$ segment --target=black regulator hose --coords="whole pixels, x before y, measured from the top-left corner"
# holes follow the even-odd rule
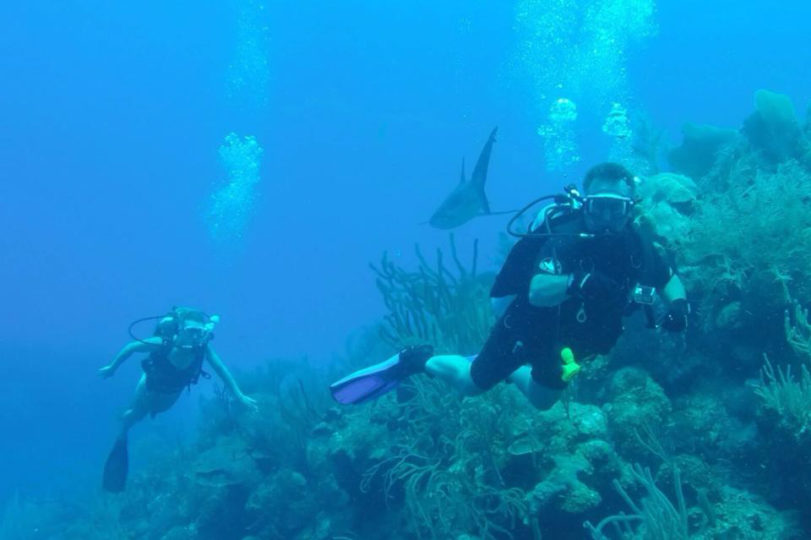
[[[542,197],[541,197],[534,200],[529,203],[516,212],[506,225],[506,231],[509,235],[520,238],[532,236],[532,233],[521,233],[513,230],[513,226],[517,220],[521,218],[526,212],[528,210],[541,202],[558,197],[560,195],[547,195]]]
[[[526,213],[526,211],[539,203],[550,199],[554,199],[556,205],[562,206],[567,205],[572,206],[576,200],[576,196],[572,195],[568,193],[548,195],[535,199],[521,209],[511,218],[506,227],[506,232],[513,237],[522,238],[552,237],[555,236],[583,236],[582,234],[576,233],[555,233],[547,228],[547,232],[536,232],[531,230],[528,232],[524,233],[513,230],[514,223]]]
[[[578,203],[582,204],[584,200],[574,184],[568,184],[563,189],[563,193],[548,195],[535,199],[521,209],[511,218],[506,227],[506,232],[513,237],[522,238],[536,238],[565,236],[570,237],[591,238],[596,235],[589,233],[573,233],[569,232],[559,233],[552,232],[548,220],[549,213],[556,208],[562,208],[567,207],[571,210],[576,210]],[[547,211],[543,221],[546,225],[546,232],[537,232],[531,229],[525,233],[517,232],[513,230],[514,223],[526,213],[526,211],[541,202],[550,199],[554,199],[554,206]]]
[[[144,340],[138,337],[133,333],[133,328],[140,323],[152,320],[158,320],[164,317],[166,315],[160,315],[158,316],[153,316],[141,318],[136,320],[129,324],[128,329],[128,334],[132,339],[141,343],[150,344]]]

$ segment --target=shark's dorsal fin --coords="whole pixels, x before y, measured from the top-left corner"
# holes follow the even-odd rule
[[[495,137],[498,128],[496,126],[492,131],[487,141],[482,149],[471,176],[471,181],[481,185],[483,187],[486,181],[490,156],[494,142],[495,144]]]
[[[480,215],[489,215],[491,211],[485,192],[485,185],[489,160],[492,148],[495,141],[496,129],[494,128],[482,149],[470,178],[465,179],[465,159],[462,160],[462,165],[460,182],[457,186],[443,201],[428,221],[432,227],[443,229],[451,229],[459,226]]]

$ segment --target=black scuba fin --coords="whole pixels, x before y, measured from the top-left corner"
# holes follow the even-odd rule
[[[126,484],[128,469],[128,458],[127,439],[126,434],[118,437],[109,455],[105,464],[103,476],[103,489],[108,492],[117,493],[124,491]]]

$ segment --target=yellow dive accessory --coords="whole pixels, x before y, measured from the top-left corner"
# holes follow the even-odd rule
[[[570,347],[566,347],[561,350],[560,355],[562,363],[562,372],[561,379],[565,382],[569,382],[581,369],[581,367],[575,360],[574,354]]]

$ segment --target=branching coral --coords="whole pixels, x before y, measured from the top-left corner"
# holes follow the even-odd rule
[[[275,360],[255,369],[250,375],[240,374],[240,386],[258,401],[258,410],[253,412],[239,406],[225,388],[215,386],[214,397],[201,400],[203,422],[200,427],[200,446],[222,445],[228,436],[237,437],[245,441],[248,455],[264,470],[286,463],[302,473],[307,471],[306,449],[313,429],[321,420],[330,403],[325,401],[328,397],[323,389],[327,386],[325,375],[309,363],[305,357],[295,360]]]
[[[408,526],[417,537],[444,538],[464,532],[475,533],[482,538],[509,538],[517,522],[527,516],[527,510],[522,489],[506,486],[499,469],[498,450],[506,445],[493,442],[505,439],[509,425],[509,408],[498,406],[500,391],[494,391],[492,395],[464,401],[449,393],[441,383],[431,380],[417,380],[415,397],[402,403],[383,402],[381,406],[396,407],[399,429],[394,433],[395,441],[387,456],[370,467],[363,476],[361,490],[371,492],[379,479],[383,482],[380,488],[387,502],[402,497],[408,514],[414,518]]]
[[[725,143],[716,147],[696,178],[700,192],[689,232],[679,244],[680,268],[693,298],[706,333],[732,329],[751,341],[759,341],[757,348],[767,347],[766,341],[774,341],[782,312],[791,295],[803,302],[811,301],[811,277],[806,270],[811,266],[811,169],[803,156],[808,143],[798,126],[790,101],[784,96],[761,91],[756,96],[757,111],[748,119],[740,136],[724,137]]]
[[[801,300],[811,299],[811,278],[807,271],[811,264],[811,174],[795,161],[786,161],[773,172],[758,167],[755,156],[737,156],[730,154],[730,163],[721,163],[717,168],[715,185],[704,187],[709,191],[698,207],[688,241],[681,252],[681,265],[690,276],[689,285],[694,297],[703,296],[703,312],[707,331],[717,326],[715,319],[730,302],[740,301],[745,304],[739,314],[758,313],[758,320],[749,322],[762,327],[763,319],[781,312],[789,300],[788,288]],[[740,325],[744,321],[725,321]]]
[[[418,245],[415,249],[419,264],[417,271],[408,271],[397,266],[384,254],[379,266],[370,265],[377,276],[377,284],[389,313],[385,316],[386,324],[382,332],[383,339],[396,348],[408,343],[431,342],[437,349],[463,353],[475,351],[483,342],[492,323],[492,317],[488,301],[488,284],[482,276],[477,275],[477,246],[475,242],[472,262],[468,270],[459,259],[454,241],[451,235],[451,255],[456,268],[456,274],[446,267],[441,250],[437,250],[436,263],[431,265],[421,253]]]
[[[760,381],[755,387],[755,393],[761,397],[765,406],[779,414],[779,423],[796,436],[805,433],[811,424],[811,374],[805,364],[801,368],[800,380],[796,380],[793,376],[789,365],[785,370],[779,367],[775,370],[769,360],[765,358]]]
[[[595,526],[588,522],[584,524],[594,540],[606,540],[610,538],[602,530],[611,525],[617,538],[623,539],[668,540],[685,540],[689,539],[687,512],[678,468],[673,467],[673,480],[676,498],[675,504],[659,489],[649,469],[635,464],[633,471],[634,478],[644,489],[647,495],[638,502],[634,501],[618,481],[614,481],[615,488],[634,513],[627,515],[622,513],[604,518]]]
[[[793,318],[791,311],[786,310],[784,317],[784,328],[787,342],[791,347],[806,363],[811,364],[811,324],[808,317],[808,309],[802,307],[800,303],[795,301],[793,304]]]
[[[416,377],[401,389],[399,400],[383,399],[376,403],[372,421],[385,421],[393,437],[386,454],[373,462],[361,479],[361,489],[368,494],[378,490],[387,502],[402,499],[409,516],[410,533],[419,537],[446,538],[466,532],[484,538],[509,537],[517,522],[526,518],[527,507],[523,490],[507,486],[501,475],[499,461],[507,444],[511,408],[501,405],[502,389],[473,400],[462,400],[440,381]],[[477,274],[477,247],[474,243],[472,261],[468,267],[460,259],[452,236],[450,242],[451,269],[446,263],[441,250],[437,250],[436,263],[429,263],[417,246],[418,269],[412,271],[401,268],[384,255],[380,264],[371,266],[377,276],[377,284],[389,311],[381,336],[389,345],[396,347],[415,342],[430,342],[439,350],[465,353],[478,351],[493,323],[488,299],[489,277]]]

